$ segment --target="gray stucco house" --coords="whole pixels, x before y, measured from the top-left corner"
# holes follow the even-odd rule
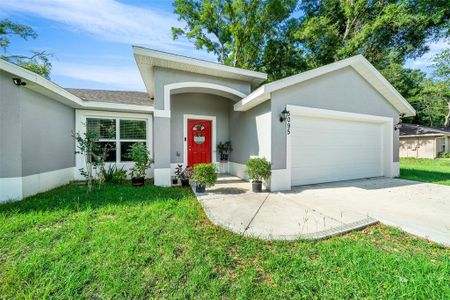
[[[219,163],[221,171],[245,178],[245,162],[252,157],[266,157],[272,164],[272,175],[269,186],[272,191],[287,190],[292,186],[342,180],[380,176],[393,177],[399,174],[399,134],[394,128],[399,121],[399,115],[411,116],[416,113],[408,103],[364,57],[356,56],[319,68],[264,85],[266,74],[133,46],[136,62],[146,87],[147,93],[72,89],[65,89],[35,74],[0,59],[0,201],[22,198],[80,178],[79,169],[84,165],[83,157],[73,154],[76,148],[71,132],[107,127],[113,128],[115,133],[101,133],[101,143],[113,143],[116,149],[108,157],[108,161],[127,168],[132,164],[124,155],[127,148],[134,142],[145,142],[155,162],[149,173],[156,185],[169,186],[176,164],[190,165],[201,162]],[[217,142],[231,141],[234,149],[228,162],[221,164],[216,151]]]

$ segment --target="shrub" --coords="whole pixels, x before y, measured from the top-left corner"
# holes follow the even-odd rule
[[[109,183],[123,183],[125,182],[127,178],[127,174],[123,167],[119,169],[115,164],[111,164],[108,168],[108,169],[103,168],[101,171],[101,175],[104,179],[104,182]]]
[[[191,180],[200,186],[205,187],[213,186],[216,182],[217,181],[217,177],[216,168],[214,164],[210,163],[208,164],[199,164],[195,165],[191,178]]]
[[[438,157],[441,158],[450,158],[450,152],[443,152],[439,153]]]
[[[228,158],[229,154],[233,151],[231,143],[231,141],[228,141],[224,143],[221,142],[217,145],[217,149],[219,153],[220,159],[221,160],[228,160]]]
[[[134,143],[128,151],[128,157],[132,159],[135,165],[130,169],[130,174],[132,178],[140,178],[145,176],[146,169],[150,167],[153,162],[150,158],[150,154],[146,147],[144,143]]]
[[[183,169],[183,165],[179,164],[178,165],[175,171],[175,176],[181,180],[189,180],[192,175],[192,168],[189,166]]]
[[[246,162],[247,169],[246,172],[251,180],[256,182],[267,181],[271,175],[271,164],[264,158],[252,158]]]

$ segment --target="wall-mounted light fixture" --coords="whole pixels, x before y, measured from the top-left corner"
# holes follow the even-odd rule
[[[13,78],[13,83],[17,86],[25,86],[26,84],[27,83],[21,80],[23,79],[19,78]]]
[[[284,108],[284,109],[280,114],[280,121],[281,123],[285,121],[289,116],[290,115],[289,110],[288,112],[286,108]]]
[[[289,136],[290,132],[290,113],[285,107],[284,109],[280,114],[280,121],[282,124],[285,120],[286,122],[287,133]]]
[[[401,127],[402,129],[402,118],[406,115],[403,113],[399,115],[399,121],[398,123],[394,125],[394,130],[396,131],[400,129]]]

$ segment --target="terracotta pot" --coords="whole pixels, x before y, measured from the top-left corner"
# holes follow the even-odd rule
[[[143,186],[145,182],[145,178],[143,177],[139,177],[135,178],[132,178],[132,185],[135,186]]]
[[[258,193],[262,192],[262,182],[260,181],[252,181],[252,191],[256,193]]]

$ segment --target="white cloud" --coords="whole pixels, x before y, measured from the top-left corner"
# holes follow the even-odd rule
[[[86,32],[98,38],[112,42],[147,45],[153,48],[161,49],[172,51],[186,47],[193,47],[185,41],[173,41],[171,31],[171,26],[180,26],[179,22],[173,14],[157,10],[124,4],[114,0],[1,0],[2,11],[8,13],[26,14],[43,18],[65,24],[69,29],[77,31],[77,30]]]
[[[52,75],[63,76],[86,81],[93,82],[108,86],[112,89],[145,91],[145,87],[137,67],[131,67],[109,66],[86,64],[64,63],[54,63],[52,69]]]

